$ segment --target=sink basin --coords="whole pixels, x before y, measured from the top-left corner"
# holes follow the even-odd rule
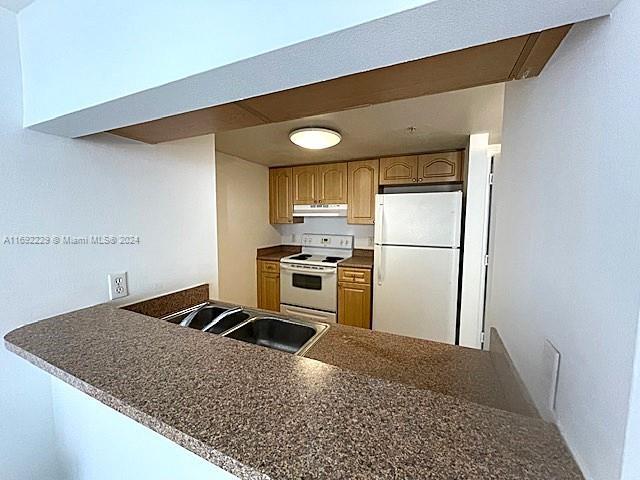
[[[208,333],[219,334],[228,330],[240,324],[249,318],[249,314],[243,311],[240,311],[226,316],[218,321],[213,326],[206,330]],[[205,309],[198,314],[194,320],[199,320],[198,316],[203,315],[205,319],[203,328],[216,318],[220,314],[213,314],[209,315],[207,309]]]
[[[305,353],[320,337],[329,328],[327,324],[313,321],[266,315],[261,312],[225,304],[218,304],[211,302],[207,302],[161,318],[172,323],[203,331],[228,337],[233,339],[298,355]],[[205,330],[214,320],[214,324]]]
[[[207,305],[198,312],[188,326],[190,328],[201,330],[213,321],[217,317],[230,309],[212,305]],[[209,333],[219,334],[239,325],[250,317],[248,313],[241,311],[226,316],[206,331]],[[191,309],[187,311],[164,318],[169,322],[179,324],[190,314],[196,309]]]
[[[249,320],[243,324],[223,334],[223,336],[258,345],[300,355],[309,348],[325,330],[327,326],[319,323],[294,320],[272,317],[257,317]]]
[[[193,312],[196,308],[195,307],[187,310],[161,317],[161,319],[177,325],[181,323],[189,314]]]

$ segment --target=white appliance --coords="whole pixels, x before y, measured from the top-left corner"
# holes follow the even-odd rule
[[[307,205],[294,205],[293,210],[293,217],[347,217],[347,204],[309,204]]]
[[[373,313],[373,329],[413,337],[454,344],[456,335],[462,199],[462,191],[450,192],[394,194],[376,195]]]
[[[339,262],[352,256],[353,248],[353,237],[344,235],[304,234],[302,238],[302,249],[301,253],[282,258],[280,262],[280,286],[281,312],[293,317],[330,322],[336,322],[337,302],[337,266]]]

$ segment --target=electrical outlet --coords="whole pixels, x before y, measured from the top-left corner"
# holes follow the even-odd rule
[[[120,273],[113,273],[108,275],[109,293],[110,300],[112,300],[128,296],[129,295],[128,288],[127,276],[127,272],[122,272]]]

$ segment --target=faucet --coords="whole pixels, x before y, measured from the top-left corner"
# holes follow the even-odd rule
[[[201,330],[203,331],[207,331],[218,323],[223,319],[229,316],[242,311],[244,309],[241,307],[234,307],[222,313],[215,318],[207,325]]]
[[[209,305],[205,304],[196,309],[188,315],[181,321],[179,325],[183,327],[188,327],[199,312],[203,310],[203,309]]]

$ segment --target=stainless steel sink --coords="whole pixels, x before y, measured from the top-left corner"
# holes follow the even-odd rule
[[[223,336],[250,343],[300,355],[311,347],[328,326],[320,323],[266,316],[262,316],[250,319],[235,328],[224,333]]]
[[[166,316],[161,317],[161,319],[175,324],[180,324],[184,319],[186,317],[191,313],[206,304],[201,304]]]
[[[207,302],[161,318],[172,323],[250,343],[299,355],[305,353],[320,337],[329,327],[326,323],[295,319],[279,316],[265,316],[262,312],[226,305],[222,305],[212,302]]]
[[[204,330],[210,333],[219,334],[232,328],[243,322],[252,316],[241,309],[239,310],[220,306],[210,303],[204,303],[191,308],[163,318],[163,319],[176,324],[199,330]]]

